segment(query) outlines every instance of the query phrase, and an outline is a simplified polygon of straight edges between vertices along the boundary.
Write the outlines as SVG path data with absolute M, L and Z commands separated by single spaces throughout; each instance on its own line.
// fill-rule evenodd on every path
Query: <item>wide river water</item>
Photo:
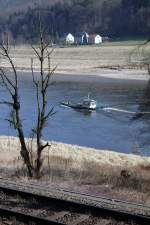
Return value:
M 123 80 L 100 78 L 95 82 L 89 79 L 90 82 L 69 81 L 57 78 L 50 87 L 47 98 L 50 107 L 54 107 L 56 113 L 50 120 L 44 132 L 44 139 L 57 141 L 72 144 L 116 151 L 121 152 L 129 153 L 137 151 L 148 152 L 150 136 L 148 130 L 148 118 L 143 117 L 139 119 L 134 119 L 136 114 L 116 111 L 106 111 L 102 110 L 90 113 L 77 111 L 70 108 L 60 106 L 60 102 L 69 100 L 75 102 L 80 102 L 90 91 L 92 98 L 97 100 L 99 106 L 111 107 L 123 110 L 138 112 L 141 104 L 146 86 L 146 82 L 144 81 Z M 20 96 L 22 108 L 22 115 L 25 132 L 27 137 L 29 137 L 36 120 L 36 107 L 35 88 L 34 88 L 31 77 L 26 74 L 22 73 L 20 80 Z M 1 105 L 0 116 L 0 135 L 16 135 L 16 132 L 13 130 L 5 119 L 9 118 L 10 110 L 5 106 Z M 0 97 L 2 101 L 8 99 L 8 95 L 2 86 L 0 89 Z

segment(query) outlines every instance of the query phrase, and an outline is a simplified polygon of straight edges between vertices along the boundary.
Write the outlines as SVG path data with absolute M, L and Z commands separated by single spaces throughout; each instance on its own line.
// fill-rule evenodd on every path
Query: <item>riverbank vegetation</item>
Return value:
M 149 193 L 150 187 L 149 179 L 150 181 L 150 158 L 113 152 L 104 150 L 99 151 L 99 150 L 65 144 L 61 143 L 51 142 L 51 147 L 44 152 L 43 174 L 43 178 L 39 181 L 51 186 L 56 185 L 62 188 L 66 188 L 77 191 L 84 191 L 85 193 L 96 194 L 102 194 L 114 197 L 118 197 L 125 200 L 133 200 L 131 201 L 150 203 Z M 27 183 L 26 175 L 26 171 L 19 155 L 20 146 L 18 138 L 12 137 L 0 136 L 0 176 L 9 178 L 25 180 Z M 33 148 L 33 155 L 34 153 L 36 148 Z M 26 139 L 28 145 L 30 141 Z

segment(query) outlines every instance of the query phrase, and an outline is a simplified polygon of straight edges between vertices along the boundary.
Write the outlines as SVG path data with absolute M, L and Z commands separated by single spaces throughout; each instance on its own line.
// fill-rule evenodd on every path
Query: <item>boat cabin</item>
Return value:
M 84 107 L 90 109 L 95 109 L 97 104 L 96 105 L 96 101 L 94 100 L 88 99 L 84 99 L 82 105 Z

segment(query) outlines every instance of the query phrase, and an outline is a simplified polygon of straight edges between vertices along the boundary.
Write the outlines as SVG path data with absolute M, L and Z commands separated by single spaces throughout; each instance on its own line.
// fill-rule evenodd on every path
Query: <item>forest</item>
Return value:
M 3 10 L 0 10 L 0 34 L 6 31 L 9 32 L 13 40 L 20 42 L 30 41 L 28 40 L 36 41 L 38 33 L 37 28 L 38 11 L 40 10 L 42 15 L 42 19 L 43 27 L 45 27 L 47 35 L 56 41 L 63 35 L 68 32 L 74 33 L 84 31 L 91 33 L 98 33 L 103 36 L 108 36 L 115 40 L 116 39 L 123 39 L 148 38 L 150 35 L 150 0 L 74 0 L 64 1 L 58 0 L 53 3 L 49 0 L 39 6 L 35 3 L 32 5 L 27 5 L 22 7 L 19 4 L 19 10 L 13 6 L 13 10 L 6 11 L 5 16 Z

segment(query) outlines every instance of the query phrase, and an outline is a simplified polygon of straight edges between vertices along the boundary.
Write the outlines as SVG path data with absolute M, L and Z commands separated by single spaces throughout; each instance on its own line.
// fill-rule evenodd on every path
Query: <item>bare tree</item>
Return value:
M 146 65 L 149 76 L 150 74 L 150 39 L 149 39 L 140 46 L 139 47 L 139 52 L 141 55 L 141 62 L 145 67 Z
M 145 41 L 137 46 L 131 53 L 129 59 L 130 63 L 137 65 L 143 68 L 146 68 L 148 72 L 149 76 L 150 74 L 150 39 L 146 40 L 148 41 Z
M 149 77 L 147 84 L 146 90 L 144 94 L 144 102 L 145 106 L 150 106 L 150 39 L 148 39 L 148 40 L 143 43 L 144 44 L 139 45 L 138 50 L 138 52 L 140 56 L 141 61 L 141 65 L 143 65 L 146 69 L 147 67 L 147 70 Z
M 139 119 L 144 118 L 149 120 L 149 114 L 145 113 L 141 113 L 142 111 L 145 112 L 149 112 L 150 110 L 150 39 L 148 39 L 148 40 L 138 46 L 133 53 L 133 57 L 138 58 L 138 60 L 141 66 L 147 69 L 147 70 L 149 77 L 146 87 L 145 91 L 144 92 L 143 99 L 139 105 L 139 111 L 134 117 L 134 119 Z
M 34 58 L 31 59 L 31 72 L 36 92 L 37 110 L 37 121 L 34 129 L 32 129 L 32 139 L 35 138 L 36 140 L 36 153 L 33 161 L 33 154 L 31 157 L 31 150 L 27 143 L 25 139 L 25 135 L 23 127 L 22 119 L 20 114 L 21 104 L 19 96 L 19 91 L 20 91 L 19 87 L 18 74 L 16 67 L 11 57 L 10 52 L 10 48 L 9 39 L 7 35 L 0 45 L 0 54 L 4 59 L 8 61 L 10 65 L 13 72 L 13 78 L 9 76 L 7 71 L 2 67 L 0 67 L 0 76 L 2 83 L 8 92 L 11 97 L 11 102 L 4 101 L 0 103 L 5 104 L 10 106 L 12 110 L 12 115 L 10 119 L 8 119 L 9 123 L 13 125 L 16 130 L 17 130 L 19 139 L 21 145 L 21 149 L 20 153 L 24 162 L 26 166 L 29 177 L 33 177 L 40 178 L 41 174 L 42 162 L 42 153 L 44 149 L 50 146 L 49 142 L 45 143 L 42 140 L 43 135 L 43 131 L 49 118 L 54 114 L 53 108 L 48 109 L 47 95 L 48 89 L 50 85 L 51 76 L 53 75 L 56 68 L 51 68 L 51 55 L 53 51 L 51 47 L 51 43 L 46 43 L 44 40 L 44 30 L 43 32 L 40 16 L 39 18 L 39 44 L 36 46 L 31 46 L 39 62 L 40 68 L 40 75 L 37 79 L 34 69 Z M 45 73 L 45 63 L 47 63 L 47 69 Z

